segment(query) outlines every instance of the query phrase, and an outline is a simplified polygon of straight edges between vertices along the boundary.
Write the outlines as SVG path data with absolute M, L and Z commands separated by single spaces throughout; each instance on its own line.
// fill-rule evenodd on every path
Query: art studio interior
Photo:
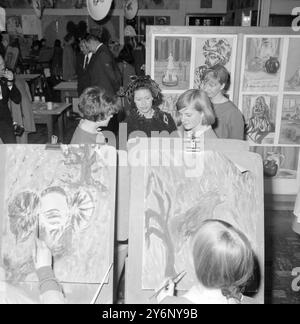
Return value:
M 147 304 L 300 304 L 300 0 L 0 0 L 0 288 L 0 304 Z

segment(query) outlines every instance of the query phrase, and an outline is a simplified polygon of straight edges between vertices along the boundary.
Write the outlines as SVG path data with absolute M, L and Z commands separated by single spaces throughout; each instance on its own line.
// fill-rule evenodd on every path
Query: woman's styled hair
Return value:
M 116 98 L 107 96 L 104 91 L 98 87 L 90 87 L 84 91 L 79 99 L 79 110 L 83 115 L 85 119 L 96 122 L 97 121 L 106 120 L 109 116 L 118 112 L 119 110 L 119 106 Z
M 161 90 L 158 84 L 147 75 L 148 76 L 135 76 L 131 77 L 132 80 L 125 92 L 125 95 L 131 105 L 134 105 L 134 96 L 136 91 L 142 89 L 146 89 L 150 91 L 153 97 L 153 106 L 155 107 L 159 107 L 162 103 L 163 102 L 162 98 L 163 98 Z
M 218 64 L 206 70 L 203 76 L 203 80 L 205 84 L 207 82 L 211 79 L 215 79 L 218 80 L 221 85 L 225 85 L 224 89 L 224 93 L 225 92 L 229 89 L 231 80 L 229 71 L 222 65 L 220 64 Z
M 225 222 L 217 220 L 210 220 L 204 222 L 194 237 L 193 246 L 193 256 L 195 269 L 198 280 L 207 288 L 221 289 L 224 296 L 235 299 L 240 300 L 242 296 L 241 292 L 253 275 L 254 267 L 254 253 L 247 237 L 242 232 Z
M 182 94 L 179 98 L 176 104 L 177 110 L 179 112 L 184 109 L 191 105 L 192 105 L 194 109 L 204 114 L 203 123 L 205 125 L 213 125 L 215 122 L 215 116 L 210 99 L 204 91 L 199 89 L 191 89 Z

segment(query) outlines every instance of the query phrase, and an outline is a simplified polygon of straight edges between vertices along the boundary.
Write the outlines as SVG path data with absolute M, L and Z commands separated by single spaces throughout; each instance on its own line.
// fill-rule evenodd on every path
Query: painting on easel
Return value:
M 187 177 L 184 167 L 146 167 L 145 212 L 143 248 L 142 283 L 142 289 L 146 290 L 158 288 L 166 278 L 175 276 L 184 270 L 188 273 L 177 288 L 187 290 L 197 281 L 190 255 L 192 238 L 204 220 L 211 219 L 219 219 L 230 223 L 247 234 L 256 252 L 261 248 L 257 240 L 258 226 L 261 210 L 259 193 L 256 189 L 258 188 L 258 179 L 251 173 L 242 174 L 237 167 L 222 154 L 210 152 L 203 153 L 204 165 L 203 174 L 198 177 Z
M 3 200 L 3 224 L 1 248 L 1 258 L 6 274 L 6 280 L 14 284 L 30 282 L 36 282 L 31 253 L 33 248 L 34 241 L 37 236 L 48 244 L 54 258 L 54 271 L 59 281 L 65 283 L 100 283 L 111 261 L 110 254 L 113 238 L 114 192 L 115 188 L 111 188 L 111 169 L 107 166 L 99 148 L 88 146 L 66 146 L 56 150 L 47 150 L 42 146 L 18 146 L 7 148 L 5 168 L 5 188 Z
M 160 86 L 162 90 L 170 91 L 179 90 L 186 90 L 190 88 L 190 78 L 191 56 L 191 47 L 192 39 L 189 37 L 173 37 L 155 37 L 155 53 L 152 64 L 153 69 L 152 73 L 152 77 Z

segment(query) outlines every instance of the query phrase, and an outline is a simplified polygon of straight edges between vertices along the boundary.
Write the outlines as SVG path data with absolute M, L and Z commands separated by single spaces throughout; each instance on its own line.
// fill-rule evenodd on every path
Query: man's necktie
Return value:
M 84 69 L 86 69 L 88 65 L 89 61 L 89 58 L 87 54 L 85 57 L 84 65 Z

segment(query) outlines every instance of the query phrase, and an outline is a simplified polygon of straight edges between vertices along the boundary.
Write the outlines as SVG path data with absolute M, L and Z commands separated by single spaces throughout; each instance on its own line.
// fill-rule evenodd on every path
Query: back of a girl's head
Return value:
M 208 288 L 221 289 L 224 295 L 228 298 L 238 298 L 242 289 L 245 287 L 253 275 L 254 267 L 254 254 L 249 241 L 246 236 L 240 231 L 236 229 L 226 222 L 214 220 L 204 222 L 194 238 L 193 255 L 195 269 L 197 277 L 201 284 Z
M 105 91 L 97 87 L 90 87 L 85 90 L 80 97 L 79 102 L 79 109 L 85 119 L 96 122 L 97 121 L 106 120 L 110 116 L 118 112 L 119 110 L 119 106 L 116 98 L 106 95 Z

